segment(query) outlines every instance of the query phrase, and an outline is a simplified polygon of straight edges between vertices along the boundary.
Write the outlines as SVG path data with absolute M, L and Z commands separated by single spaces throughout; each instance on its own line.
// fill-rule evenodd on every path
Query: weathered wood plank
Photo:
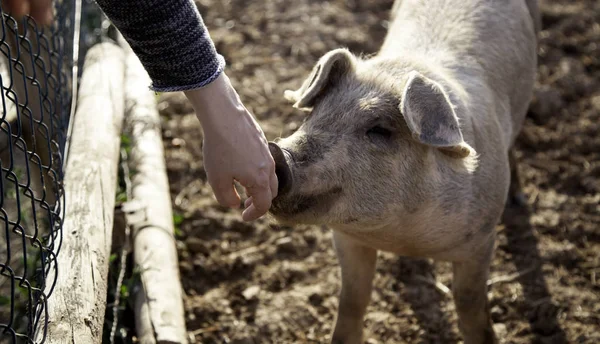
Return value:
M 135 172 L 132 177 L 132 186 L 133 200 L 142 204 L 145 210 L 146 221 L 133 226 L 133 239 L 134 261 L 140 272 L 142 287 L 135 297 L 136 327 L 139 340 L 143 344 L 187 343 L 184 314 L 182 287 L 180 281 L 178 262 L 174 234 L 172 209 L 165 163 L 159 117 L 154 93 L 148 90 L 150 79 L 140 62 L 127 45 L 123 44 L 127 53 L 125 82 L 126 124 L 131 136 L 132 147 L 129 159 L 131 170 Z
M 62 242 L 56 263 L 58 271 L 51 271 L 46 280 L 51 281 L 57 272 L 57 283 L 48 300 L 48 331 L 45 343 L 72 343 L 81 344 L 101 342 L 106 303 L 108 271 L 113 221 L 120 140 L 124 109 L 123 89 L 124 77 L 124 52 L 118 45 L 106 42 L 95 45 L 87 52 L 81 81 L 73 130 L 65 173 L 65 216 L 63 228 Z M 40 326 L 36 338 L 41 341 L 44 326 Z

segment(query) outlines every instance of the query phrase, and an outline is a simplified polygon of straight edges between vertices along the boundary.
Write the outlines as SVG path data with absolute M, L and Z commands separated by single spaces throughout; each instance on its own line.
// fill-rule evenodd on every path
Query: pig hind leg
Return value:
M 491 259 L 493 251 L 493 244 L 487 246 L 490 248 L 479 254 L 473 254 L 469 261 L 453 262 L 453 286 L 452 290 L 455 304 L 459 320 L 459 328 L 463 336 L 465 344 L 492 344 L 497 342 L 492 324 L 487 296 L 487 281 Z
M 338 344 L 361 344 L 362 340 L 363 318 L 370 299 L 370 295 L 372 290 L 372 282 L 375 270 L 377 251 L 369 247 L 360 244 L 356 242 L 342 233 L 334 232 L 334 243 L 337 256 L 341 267 L 342 283 L 337 316 L 331 342 Z

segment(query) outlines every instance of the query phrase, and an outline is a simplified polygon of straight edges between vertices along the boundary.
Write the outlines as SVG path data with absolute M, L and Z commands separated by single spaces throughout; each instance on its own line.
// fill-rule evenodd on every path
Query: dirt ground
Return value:
M 539 75 L 535 98 L 518 143 L 518 158 L 529 205 L 520 209 L 507 208 L 502 223 L 497 226 L 498 246 L 491 272 L 492 285 L 489 294 L 495 327 L 505 343 L 600 343 L 600 135 L 600 2 L 595 0 L 542 1 L 543 29 L 540 35 Z M 162 95 L 159 104 L 164 121 L 164 139 L 178 232 L 180 268 L 185 294 L 187 328 L 198 343 L 318 343 L 327 342 L 336 310 L 340 283 L 338 265 L 331 245 L 331 232 L 327 228 L 306 226 L 284 227 L 263 219 L 251 224 L 243 223 L 239 212 L 222 208 L 214 201 L 203 171 L 200 129 L 191 109 L 180 94 Z M 197 2 L 219 51 L 227 58 L 227 71 L 247 107 L 257 116 L 269 139 L 290 134 L 301 123 L 303 116 L 282 98 L 283 90 L 297 88 L 320 56 L 332 48 L 347 47 L 357 53 L 376 53 L 385 34 L 391 0 L 360 1 L 356 0 L 252 0 L 223 1 L 203 0 Z M 371 302 L 365 322 L 367 343 L 455 343 L 460 341 L 452 297 L 439 289 L 430 281 L 452 286 L 450 264 L 380 254 Z

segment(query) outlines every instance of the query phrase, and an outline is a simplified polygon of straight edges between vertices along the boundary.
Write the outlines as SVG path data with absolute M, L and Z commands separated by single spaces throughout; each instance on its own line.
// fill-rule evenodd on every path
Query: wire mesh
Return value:
M 63 268 L 56 266 L 56 255 L 60 251 L 64 210 L 63 175 L 62 170 L 69 118 L 72 106 L 73 82 L 78 76 L 72 74 L 77 64 L 74 41 L 77 0 L 54 0 L 55 20 L 51 26 L 41 27 L 30 17 L 15 19 L 6 10 L 4 1 L 0 1 L 0 78 L 2 115 L 0 124 L 0 343 L 34 343 L 36 331 L 43 334 L 37 342 L 44 342 L 48 318 L 43 316 L 47 311 L 47 300 L 51 295 L 57 278 L 46 279 L 49 271 Z

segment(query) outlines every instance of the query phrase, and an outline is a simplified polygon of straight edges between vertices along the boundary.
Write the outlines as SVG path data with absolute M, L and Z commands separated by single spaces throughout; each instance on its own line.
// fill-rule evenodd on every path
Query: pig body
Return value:
M 453 262 L 453 290 L 460 327 L 466 344 L 495 342 L 486 293 L 488 271 L 494 248 L 495 228 L 506 202 L 511 180 L 511 147 L 521 127 L 531 98 L 536 68 L 536 32 L 540 26 L 536 1 L 512 0 L 502 1 L 480 0 L 402 0 L 394 4 L 389 32 L 378 54 L 364 61 L 341 48 L 323 56 L 299 90 L 286 92 L 286 97 L 311 114 L 296 133 L 271 145 L 280 183 L 280 192 L 271 210 L 278 220 L 289 223 L 328 224 L 334 231 L 334 244 L 342 269 L 342 287 L 337 319 L 331 341 L 338 343 L 362 343 L 362 320 L 369 300 L 377 250 L 393 252 L 400 255 L 426 257 Z

